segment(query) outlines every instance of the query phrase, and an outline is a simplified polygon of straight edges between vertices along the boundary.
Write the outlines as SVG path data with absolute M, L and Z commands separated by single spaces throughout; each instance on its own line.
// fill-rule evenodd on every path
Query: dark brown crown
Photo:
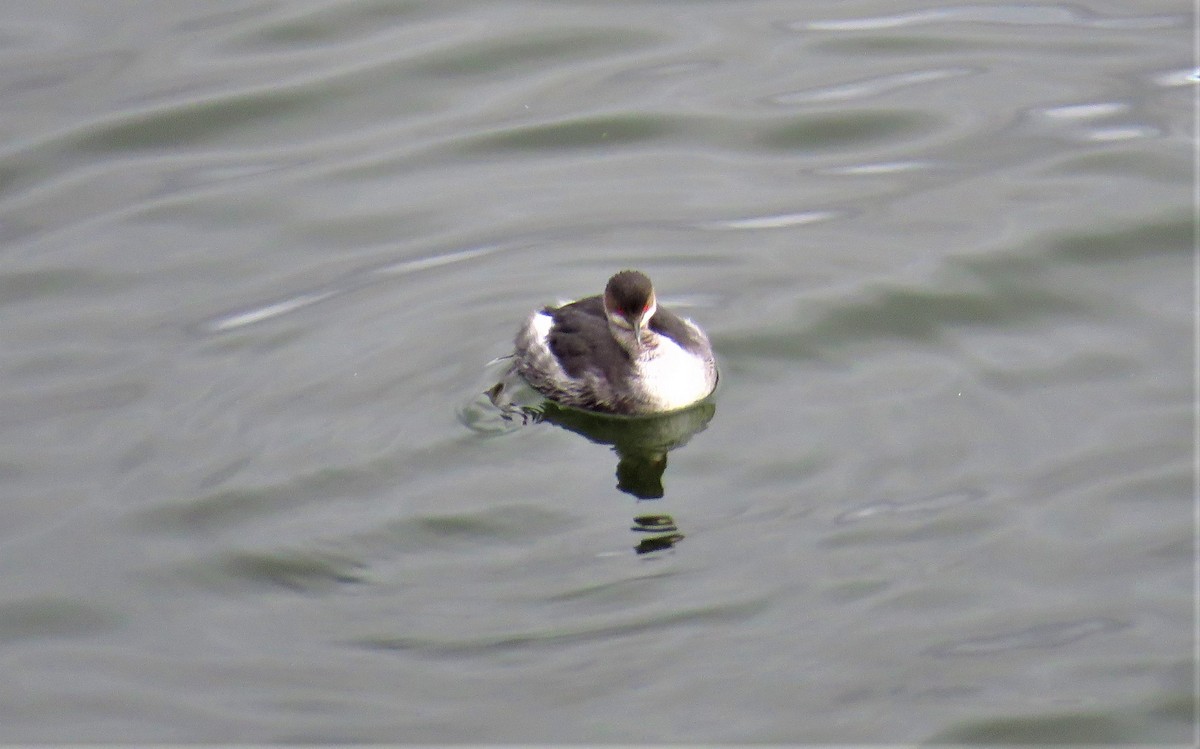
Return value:
M 633 270 L 624 270 L 612 276 L 606 285 L 604 297 L 606 309 L 612 312 L 618 312 L 628 319 L 636 318 L 648 307 L 654 295 L 654 290 L 650 279 L 641 272 Z

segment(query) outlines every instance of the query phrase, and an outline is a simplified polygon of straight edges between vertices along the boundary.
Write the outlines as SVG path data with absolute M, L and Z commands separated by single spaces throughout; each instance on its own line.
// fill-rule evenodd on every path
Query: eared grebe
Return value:
M 661 413 L 680 409 L 700 401 L 714 390 L 718 377 L 713 351 L 705 333 L 694 323 L 658 306 L 651 280 L 639 271 L 625 270 L 610 277 L 603 295 L 592 296 L 558 307 L 546 307 L 534 312 L 515 338 L 515 369 L 533 388 L 559 404 L 587 410 L 630 415 Z

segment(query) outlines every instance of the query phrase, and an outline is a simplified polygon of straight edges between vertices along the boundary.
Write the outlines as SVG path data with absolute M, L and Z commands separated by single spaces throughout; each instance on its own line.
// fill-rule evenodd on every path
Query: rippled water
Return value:
M 0 631 L 0 742 L 921 742 L 1186 743 L 1194 737 L 1194 108 L 1193 12 L 1186 2 L 942 5 L 871 2 L 289 3 L 6 2 L 0 10 L 4 140 L 0 153 Z M 709 329 L 723 378 L 712 410 L 638 431 L 566 420 L 505 424 L 478 399 L 521 317 L 540 303 L 596 292 L 622 266 L 650 272 L 663 298 Z

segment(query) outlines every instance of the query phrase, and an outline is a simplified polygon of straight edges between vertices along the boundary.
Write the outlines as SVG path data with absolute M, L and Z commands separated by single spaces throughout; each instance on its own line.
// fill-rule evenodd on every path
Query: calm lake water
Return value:
M 660 2 L 39 2 L 12 0 L 0 6 L 0 351 L 0 742 L 1191 743 L 1195 732 L 1194 233 L 1193 160 L 1196 84 L 1191 3 Z M 610 273 L 631 266 L 651 274 L 663 300 L 707 327 L 719 355 L 723 382 L 708 409 L 638 435 L 637 482 L 661 482 L 660 499 L 616 476 L 623 425 L 601 435 L 572 423 L 506 424 L 480 400 L 522 317 L 539 304 L 598 292 Z

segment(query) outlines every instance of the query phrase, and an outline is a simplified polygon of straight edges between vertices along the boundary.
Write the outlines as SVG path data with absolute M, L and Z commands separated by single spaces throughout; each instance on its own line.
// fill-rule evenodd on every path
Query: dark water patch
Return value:
M 926 744 L 1007 745 L 1107 745 L 1117 743 L 1141 743 L 1127 732 L 1125 723 L 1107 711 L 1103 714 L 1085 712 L 1023 717 L 1012 717 L 967 721 L 938 733 L 922 742 Z
M 967 639 L 936 646 L 926 651 L 931 655 L 939 657 L 987 656 L 1021 650 L 1059 648 L 1095 635 L 1108 634 L 1127 628 L 1128 623 L 1109 618 L 1092 618 L 1072 621 L 1038 624 L 1025 628 L 999 634 Z
M 495 544 L 521 544 L 562 531 L 574 525 L 573 516 L 545 509 L 536 505 L 506 504 L 475 511 L 452 514 L 411 517 L 390 522 L 386 526 L 386 534 L 394 543 L 396 549 L 407 552 L 421 552 L 464 545 Z
M 10 486 L 15 484 L 22 478 L 29 475 L 29 471 L 24 465 L 14 462 L 0 460 L 0 475 Z
M 212 532 L 216 530 L 236 527 L 250 519 L 282 511 L 296 502 L 291 493 L 283 490 L 263 490 L 242 489 L 219 491 L 192 499 L 158 505 L 143 511 L 137 516 L 135 524 L 142 528 L 192 535 L 198 532 Z
M 55 46 L 60 41 L 59 36 L 50 25 L 4 21 L 0 27 L 0 52 L 7 54 L 13 54 L 51 48 Z
M 150 464 L 160 455 L 159 442 L 153 438 L 144 438 L 135 441 L 122 451 L 114 462 L 115 471 L 119 475 L 126 476 L 137 471 Z
M 684 77 L 708 72 L 721 67 L 722 62 L 715 60 L 697 60 L 684 62 L 652 64 L 627 69 L 613 75 L 612 80 L 635 80 L 665 78 Z
M 648 632 L 671 630 L 684 626 L 739 621 L 754 617 L 766 609 L 768 604 L 762 600 L 747 601 L 675 610 L 665 613 L 629 620 L 599 623 L 577 628 L 565 627 L 522 632 L 501 633 L 479 637 L 453 638 L 434 636 L 397 636 L 385 635 L 361 637 L 349 641 L 350 645 L 374 651 L 395 651 L 433 656 L 477 656 L 495 652 L 596 641 L 606 641 Z
M 669 580 L 678 576 L 678 571 L 668 571 L 650 575 L 643 575 L 630 579 L 623 579 L 583 585 L 574 589 L 547 596 L 544 600 L 549 603 L 583 601 L 594 602 L 598 600 L 611 600 L 619 602 L 628 599 L 631 591 L 639 591 L 644 588 L 649 581 L 656 581 Z
M 849 57 L 874 56 L 892 58 L 908 56 L 923 58 L 932 55 L 952 56 L 968 53 L 977 54 L 985 44 L 977 41 L 967 41 L 926 34 L 883 34 L 873 33 L 846 37 L 839 37 L 815 40 L 812 44 L 814 51 L 834 57 L 844 56 Z
M 821 597 L 833 605 L 855 602 L 871 599 L 892 588 L 894 581 L 885 579 L 856 579 L 854 580 L 841 580 L 827 584 L 820 592 Z
M 1175 694 L 1154 702 L 1147 713 L 1153 719 L 1163 719 L 1189 731 L 1193 730 L 1200 718 L 1200 708 L 1197 704 L 1195 695 L 1190 693 L 1195 683 L 1194 673 L 1198 666 L 1193 662 L 1184 667 L 1189 673 L 1186 679 L 1186 683 L 1177 690 Z
M 516 124 L 488 133 L 461 138 L 445 146 L 464 155 L 496 154 L 606 149 L 657 143 L 692 149 L 698 147 L 740 150 L 801 152 L 845 149 L 925 135 L 937 129 L 944 120 L 929 113 L 874 110 L 773 118 L 754 121 L 729 117 L 718 120 L 657 113 L 617 114 L 586 116 L 555 122 L 532 124 Z
M 55 89 L 77 83 L 82 84 L 89 78 L 97 79 L 116 74 L 122 67 L 133 62 L 133 55 L 121 52 L 106 52 L 74 56 L 39 65 L 36 70 L 27 70 L 7 76 L 0 84 L 0 95 L 13 104 L 20 102 L 22 97 L 50 93 Z
M 205 99 L 179 102 L 142 111 L 130 111 L 111 118 L 94 121 L 74 135 L 73 144 L 78 150 L 105 153 L 173 149 L 222 142 L 238 131 L 262 132 L 265 125 L 284 120 L 299 113 L 330 105 L 331 89 L 320 84 L 301 87 L 282 87 L 269 90 L 232 93 Z
M 1103 298 L 1093 298 L 1074 286 L 1054 282 L 1054 267 L 1090 266 L 1100 262 L 1134 261 L 1153 255 L 1191 256 L 1194 230 L 1190 218 L 1171 216 L 1120 227 L 1049 238 L 1031 243 L 1027 251 L 1005 251 L 946 259 L 940 272 L 920 282 L 878 281 L 866 284 L 854 295 L 844 297 L 800 331 L 746 333 L 730 339 L 720 338 L 718 348 L 723 352 L 775 358 L 818 358 L 823 349 L 886 338 L 935 345 L 946 332 L 962 327 L 1010 328 L 1065 317 L 1093 317 L 1109 303 Z M 1112 359 L 1101 355 L 1100 365 Z
M 1112 492 L 1116 501 L 1131 503 L 1144 503 L 1157 506 L 1164 501 L 1179 500 L 1194 495 L 1195 483 L 1193 474 L 1185 468 L 1185 452 L 1178 443 L 1172 443 L 1165 439 L 1159 447 L 1159 459 L 1164 461 L 1173 456 L 1177 459 L 1175 463 L 1140 471 L 1131 467 L 1129 471 L 1120 471 L 1120 481 L 1113 482 Z M 1185 434 L 1184 429 L 1176 429 L 1175 434 Z M 1115 460 L 1108 465 L 1115 465 Z
M 54 392 L 42 393 L 25 397 L 10 397 L 0 400 L 0 417 L 7 427 L 23 423 L 31 423 L 83 413 L 107 411 L 127 407 L 143 399 L 149 391 L 148 385 L 128 382 L 85 387 L 62 388 Z
M 1057 290 L 1043 290 L 1032 285 L 1020 286 L 1001 281 L 991 284 L 992 288 L 953 290 L 932 282 L 918 287 L 882 282 L 864 289 L 859 300 L 848 299 L 817 318 L 805 329 L 777 334 L 768 332 L 743 334 L 736 339 L 720 339 L 719 351 L 775 358 L 818 358 L 823 350 L 880 339 L 891 339 L 930 344 L 937 343 L 948 330 L 961 326 L 1004 326 L 1031 322 L 1064 313 L 1081 313 L 1087 310 L 1086 304 L 1068 299 Z
M 353 3 L 283 15 L 252 23 L 241 22 L 236 34 L 218 48 L 226 54 L 276 52 L 282 50 L 311 54 L 314 48 L 337 46 L 358 43 L 365 37 L 373 36 L 410 20 L 428 7 L 426 3 L 395 1 L 361 1 Z M 223 25 L 237 19 L 227 18 L 222 20 Z
M 891 110 L 844 112 L 797 117 L 789 123 L 761 128 L 752 139 L 761 148 L 786 151 L 805 150 L 848 149 L 882 141 L 894 141 L 933 131 L 941 122 L 939 118 L 927 112 Z
M 255 587 L 287 589 L 294 592 L 311 593 L 326 592 L 337 587 L 366 582 L 367 565 L 357 560 L 318 551 L 296 550 L 271 552 L 240 551 L 223 554 L 219 558 L 190 567 L 185 572 L 186 577 L 197 579 L 219 588 L 228 588 L 231 582 L 248 583 Z
M 1198 541 L 1189 528 L 1188 532 L 1179 532 L 1174 540 L 1161 541 L 1145 551 L 1147 556 L 1160 558 L 1180 563 L 1190 562 L 1196 559 L 1199 550 Z M 1182 492 L 1176 496 L 1186 497 L 1194 486 L 1190 475 L 1179 476 Z
M 253 6 L 241 8 L 210 10 L 213 6 L 196 6 L 196 10 L 203 8 L 205 12 L 201 12 L 177 21 L 172 27 L 175 31 L 188 34 L 198 32 L 206 32 L 233 26 L 243 27 L 248 26 L 252 23 L 251 19 L 255 19 L 263 15 L 265 9 L 271 6 Z
M 458 78 L 470 76 L 492 76 L 518 73 L 523 70 L 542 70 L 556 59 L 565 63 L 574 63 L 591 56 L 610 54 L 649 44 L 656 40 L 648 35 L 625 30 L 590 29 L 585 33 L 576 33 L 544 31 L 533 37 L 498 41 L 487 41 L 458 46 L 424 56 L 421 60 L 407 67 L 411 74 L 435 78 Z
M 1043 496 L 1052 496 L 1065 492 L 1083 492 L 1092 497 L 1105 496 L 1120 503 L 1178 501 L 1193 495 L 1190 466 L 1190 456 L 1185 436 L 1191 435 L 1190 412 L 1179 409 L 1173 419 L 1158 417 L 1160 434 L 1155 441 L 1138 440 L 1128 445 L 1104 445 L 1077 455 L 1062 456 L 1047 469 L 1032 476 L 1033 493 Z
M 1151 181 L 1174 185 L 1183 184 L 1191 179 L 1192 170 L 1187 160 L 1172 157 L 1149 150 L 1128 148 L 1117 151 L 1105 151 L 1067 157 L 1055 163 L 1046 173 L 1071 176 L 1096 177 L 1105 175 L 1126 177 L 1137 176 Z
M 302 166 L 307 161 L 303 155 L 286 158 L 240 155 L 234 159 L 217 159 L 198 165 L 173 164 L 170 170 L 162 174 L 161 187 L 153 194 L 158 197 L 179 195 L 186 192 L 217 185 L 228 185 L 279 174 Z M 168 217 L 175 222 L 181 220 L 179 205 L 161 205 L 147 204 L 140 207 L 140 216 L 151 219 Z M 221 214 L 231 222 L 240 216 L 226 208 Z M 189 205 L 188 209 L 195 215 L 201 210 L 195 205 Z
M 0 307 L 52 296 L 69 295 L 76 299 L 99 293 L 111 293 L 132 287 L 137 283 L 134 279 L 112 275 L 96 270 L 86 270 L 75 268 L 54 268 L 40 270 L 0 272 Z
M 0 602 L 0 642 L 49 638 L 87 637 L 116 629 L 122 624 L 122 618 L 112 611 L 76 600 L 63 598 L 46 597 Z
M 189 499 L 166 501 L 135 513 L 133 521 L 136 526 L 153 530 L 190 535 L 198 533 L 209 533 L 236 528 L 255 518 L 272 516 L 313 503 L 363 496 L 373 496 L 395 485 L 397 477 L 384 467 L 368 465 L 348 468 L 324 468 L 305 474 L 298 475 L 292 480 L 262 487 L 224 489 Z
M 1032 288 L 999 290 L 992 292 L 953 291 L 944 289 L 903 287 L 890 284 L 878 284 L 870 301 L 836 310 L 817 321 L 808 334 L 823 341 L 871 338 L 892 338 L 929 343 L 937 341 L 946 329 L 966 325 L 1006 325 L 1029 321 L 1049 315 L 1053 311 L 1080 311 L 1082 306 L 1067 302 L 1061 295 Z
M 1125 262 L 1138 259 L 1151 255 L 1167 255 L 1190 256 L 1195 252 L 1196 232 L 1192 218 L 1181 216 L 1103 231 L 1081 233 L 1056 239 L 1050 249 L 1051 255 L 1065 261 L 1083 264 L 1103 262 Z
M 555 151 L 602 148 L 643 143 L 664 139 L 685 129 L 682 119 L 675 117 L 639 115 L 614 115 L 578 118 L 556 123 L 513 127 L 491 134 L 471 139 L 455 148 L 467 153 L 495 153 L 533 151 Z

